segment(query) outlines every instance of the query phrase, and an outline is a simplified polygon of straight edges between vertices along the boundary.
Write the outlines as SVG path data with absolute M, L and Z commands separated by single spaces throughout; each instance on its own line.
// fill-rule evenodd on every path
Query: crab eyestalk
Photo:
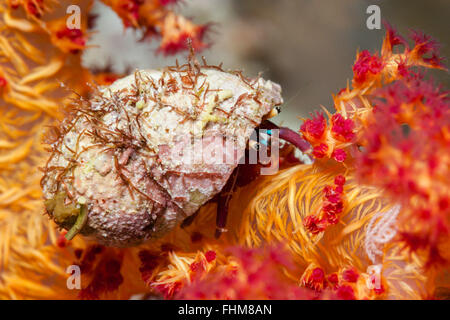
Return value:
M 66 234 L 65 237 L 68 240 L 72 240 L 82 229 L 85 225 L 87 221 L 88 216 L 88 212 L 86 204 L 80 204 L 80 213 L 77 218 L 74 224 Z

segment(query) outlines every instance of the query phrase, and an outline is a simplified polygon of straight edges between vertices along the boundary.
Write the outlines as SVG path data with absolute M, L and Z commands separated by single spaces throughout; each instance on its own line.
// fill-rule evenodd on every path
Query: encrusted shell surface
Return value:
M 53 151 L 47 164 L 42 182 L 44 198 L 51 201 L 61 191 L 67 195 L 64 203 L 85 203 L 88 207 L 88 219 L 82 233 L 93 237 L 105 245 L 122 246 L 134 245 L 146 240 L 162 236 L 182 220 L 193 213 L 222 189 L 239 160 L 244 154 L 247 142 L 253 130 L 273 107 L 282 103 L 280 85 L 261 79 L 246 79 L 239 73 L 224 72 L 219 67 L 199 66 L 187 65 L 160 70 L 141 70 L 117 81 L 110 86 L 100 88 L 94 97 L 87 101 L 81 101 L 76 105 L 73 116 L 64 120 L 58 129 L 59 135 L 52 145 Z

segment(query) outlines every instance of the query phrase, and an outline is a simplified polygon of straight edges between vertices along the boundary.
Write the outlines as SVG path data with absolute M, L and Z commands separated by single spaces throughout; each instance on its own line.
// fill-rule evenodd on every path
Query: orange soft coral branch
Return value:
M 436 44 L 432 39 L 419 33 L 412 33 L 416 44 L 411 50 L 405 40 L 397 34 L 390 26 L 386 25 L 387 29 L 386 37 L 380 54 L 373 54 L 366 50 L 358 53 L 353 69 L 354 75 L 352 82 L 353 88 L 342 89 L 334 98 L 334 105 L 337 111 L 333 116 L 327 112 L 329 125 L 322 114 L 318 113 L 310 119 L 305 119 L 300 130 L 304 138 L 310 142 L 314 148 L 312 154 L 316 159 L 326 159 L 333 158 L 339 162 L 345 161 L 348 155 L 353 155 L 354 147 L 349 146 L 362 144 L 361 133 L 368 125 L 366 118 L 372 113 L 373 105 L 370 97 L 376 89 L 397 80 L 408 76 L 412 67 L 423 67 L 443 69 Z M 404 45 L 403 53 L 394 53 L 394 48 L 399 45 Z M 429 54 L 433 58 L 425 58 Z
M 210 249 L 203 252 L 199 251 L 191 254 L 171 252 L 168 253 L 168 268 L 162 271 L 156 275 L 155 280 L 151 282 L 151 286 L 163 294 L 164 298 L 173 298 L 183 287 L 188 286 L 192 283 L 197 281 L 201 281 L 207 274 L 212 272 L 216 268 L 217 260 L 220 258 L 222 265 L 226 259 L 219 251 Z M 217 255 L 218 251 L 221 255 L 218 259 Z
M 169 13 L 164 19 L 164 23 L 161 28 L 162 39 L 160 49 L 165 54 L 174 54 L 181 50 L 187 50 L 191 46 L 195 51 L 200 51 L 210 46 L 205 42 L 203 40 L 209 27 L 208 25 L 196 25 L 182 16 L 178 16 L 173 13 Z M 187 42 L 190 41 L 190 44 Z
M 344 118 L 341 114 L 337 113 L 332 115 L 327 111 L 325 110 L 329 119 L 329 124 L 322 113 L 318 113 L 310 119 L 305 119 L 303 124 L 300 129 L 303 136 L 313 147 L 311 154 L 317 159 L 322 159 L 326 161 L 332 159 L 338 162 L 344 162 L 347 158 L 347 153 L 344 149 L 351 145 L 355 139 L 355 133 L 354 131 L 355 125 L 353 120 Z
M 46 23 L 46 27 L 51 36 L 51 40 L 54 45 L 59 48 L 65 53 L 71 53 L 75 54 L 86 48 L 86 44 L 88 37 L 86 30 L 87 28 L 86 23 L 83 24 L 80 29 L 69 29 L 66 25 L 66 17 L 62 17 L 60 18 Z
M 0 127 L 0 187 L 0 294 L 1 298 L 58 298 L 63 297 L 76 298 L 76 293 L 66 289 L 65 281 L 68 275 L 64 269 L 73 262 L 74 258 L 67 253 L 58 251 L 56 226 L 42 215 L 43 210 L 39 182 L 41 174 L 37 169 L 45 163 L 43 147 L 41 143 L 42 133 L 56 118 L 61 117 L 60 108 L 74 96 L 73 92 L 61 88 L 59 81 L 65 82 L 69 87 L 82 93 L 86 91 L 86 84 L 78 82 L 85 72 L 81 65 L 79 56 L 68 56 L 53 44 L 46 28 L 45 15 L 24 18 L 20 16 L 20 9 L 1 3 L 0 10 L 2 28 L 0 34 L 0 54 L 2 58 L 0 65 L 0 73 L 2 80 Z M 41 285 L 41 280 L 52 275 L 57 279 L 51 289 Z M 74 69 L 80 74 L 80 78 L 73 78 Z M 40 1 L 46 5 L 52 1 Z
M 370 126 L 366 130 L 365 137 L 367 142 L 365 151 L 358 156 L 358 170 L 362 179 L 387 190 L 389 194 L 403 205 L 400 222 L 402 227 L 401 235 L 408 246 L 414 250 L 428 248 L 429 252 L 429 263 L 445 263 L 438 247 L 442 241 L 448 241 L 450 209 L 450 186 L 447 178 L 450 173 L 450 157 L 448 153 L 450 122 L 450 101 L 445 92 L 441 92 L 431 83 L 418 78 L 413 78 L 409 80 L 403 79 L 375 93 L 375 98 L 380 98 Z
M 160 4 L 161 3 L 157 0 L 103 0 L 103 2 L 114 10 L 122 20 L 125 27 L 142 28 L 148 28 L 152 29 L 159 23 L 160 19 L 164 16 L 166 8 Z
M 334 98 L 336 113 L 329 117 L 329 125 L 321 114 L 305 121 L 300 130 L 304 136 L 314 147 L 312 154 L 316 159 L 325 159 L 332 158 L 343 161 L 349 166 L 347 155 L 358 158 L 358 162 L 355 167 L 365 182 L 369 182 L 387 190 L 395 199 L 403 204 L 400 223 L 404 230 L 410 230 L 401 233 L 406 244 L 413 249 L 428 248 L 429 262 L 445 263 L 440 247 L 443 237 L 448 240 L 450 189 L 446 180 L 448 164 L 449 101 L 446 92 L 440 92 L 434 84 L 424 81 L 423 77 L 413 71 L 412 67 L 422 67 L 443 69 L 437 43 L 429 37 L 419 32 L 413 32 L 411 36 L 415 44 L 410 48 L 405 40 L 387 25 L 386 37 L 380 54 L 364 51 L 358 53 L 354 66 L 353 89 L 347 88 L 340 91 Z M 347 141 L 346 149 L 336 149 L 336 134 L 343 141 Z M 404 49 L 399 53 L 394 53 L 394 48 L 399 45 L 403 45 Z M 402 137 L 406 124 L 409 129 L 408 137 Z M 336 124 L 340 124 L 335 131 L 331 126 Z M 359 151 L 363 145 L 364 153 Z
M 8 0 L 7 2 L 9 7 L 13 10 L 19 11 L 19 8 L 23 8 L 27 15 L 29 17 L 36 20 L 39 20 L 45 12 L 49 12 L 54 5 L 58 2 L 55 0 Z
M 191 47 L 197 51 L 199 51 L 209 46 L 204 40 L 208 25 L 197 25 L 184 17 L 173 12 L 169 5 L 169 1 L 151 0 L 102 0 L 105 4 L 109 6 L 118 14 L 126 28 L 130 27 L 143 30 L 144 38 L 154 36 L 161 36 L 161 42 L 159 50 L 165 54 L 174 54 L 182 50 L 187 50 L 189 46 L 188 39 L 191 43 Z
M 420 74 L 413 71 L 412 67 L 422 67 L 443 69 L 437 43 L 429 37 L 419 32 L 413 32 L 411 37 L 414 41 L 414 45 L 411 49 L 404 39 L 397 35 L 388 25 L 387 35 L 383 45 L 380 63 L 383 67 L 377 68 L 377 72 L 366 71 L 369 75 L 365 81 L 359 82 L 359 73 L 355 71 L 353 83 L 357 86 L 353 91 L 348 90 L 335 99 L 337 108 L 346 111 L 350 109 L 360 127 L 360 143 L 365 148 L 363 153 L 356 152 L 358 160 L 356 167 L 362 179 L 387 190 L 389 194 L 403 205 L 400 217 L 401 235 L 407 246 L 414 250 L 427 248 L 429 264 L 444 263 L 443 252 L 440 248 L 448 239 L 450 210 L 447 204 L 450 198 L 447 175 L 448 161 L 449 101 L 447 92 L 440 90 L 435 84 L 424 79 Z M 370 67 L 370 63 L 359 56 L 354 66 L 359 68 L 361 64 Z M 402 53 L 393 53 L 394 47 L 402 43 L 405 47 Z M 353 101 L 343 101 L 347 97 Z M 371 109 L 376 103 L 376 110 Z

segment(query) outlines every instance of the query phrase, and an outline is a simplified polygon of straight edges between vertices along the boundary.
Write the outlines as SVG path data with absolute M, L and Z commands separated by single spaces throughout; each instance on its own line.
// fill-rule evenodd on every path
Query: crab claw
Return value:
M 300 151 L 305 152 L 311 149 L 311 145 L 305 140 L 296 132 L 286 127 L 279 127 L 275 124 L 269 120 L 265 120 L 259 127 L 261 129 L 267 129 L 267 134 L 271 135 L 271 130 L 277 129 L 279 132 L 279 138 L 284 140 L 290 143 L 299 149 Z

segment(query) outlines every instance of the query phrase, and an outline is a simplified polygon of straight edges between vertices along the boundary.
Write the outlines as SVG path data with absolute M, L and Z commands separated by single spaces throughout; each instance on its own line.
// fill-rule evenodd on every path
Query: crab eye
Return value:
M 281 111 L 281 107 L 278 105 L 274 107 L 273 107 L 269 113 L 267 114 L 265 118 L 268 119 L 269 119 L 278 115 Z

